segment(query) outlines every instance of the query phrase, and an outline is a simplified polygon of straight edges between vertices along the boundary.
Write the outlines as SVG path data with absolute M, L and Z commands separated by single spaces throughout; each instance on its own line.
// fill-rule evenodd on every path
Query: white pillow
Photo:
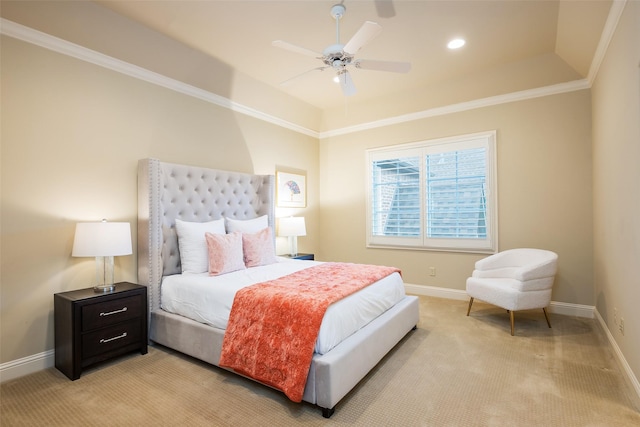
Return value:
M 237 231 L 243 233 L 256 233 L 268 227 L 268 218 L 267 214 L 262 216 L 254 219 L 246 220 L 239 220 L 228 218 L 226 218 L 226 229 L 227 233 L 231 233 Z
M 225 226 L 224 219 L 221 219 L 208 222 L 189 222 L 176 219 L 176 231 L 178 236 L 178 240 L 182 273 L 201 273 L 208 272 L 209 268 L 209 261 L 207 244 L 205 237 L 205 233 L 218 234 L 225 234 Z

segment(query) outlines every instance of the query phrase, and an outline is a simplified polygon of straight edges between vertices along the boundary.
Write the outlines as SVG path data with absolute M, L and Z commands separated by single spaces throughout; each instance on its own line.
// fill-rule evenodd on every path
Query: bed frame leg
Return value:
M 324 418 L 330 418 L 333 414 L 335 410 L 335 406 L 334 408 L 321 408 L 322 410 L 322 414 Z

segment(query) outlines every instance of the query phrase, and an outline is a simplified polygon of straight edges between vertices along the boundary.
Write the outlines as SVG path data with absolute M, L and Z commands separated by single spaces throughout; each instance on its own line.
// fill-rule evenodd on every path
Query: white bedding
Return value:
M 221 329 L 226 329 L 228 319 L 235 294 L 239 289 L 253 284 L 275 279 L 320 263 L 316 261 L 294 260 L 279 257 L 279 262 L 274 264 L 250 268 L 218 276 L 210 276 L 206 273 L 198 274 L 177 274 L 164 277 L 161 288 L 161 307 L 166 311 L 184 316 Z M 315 347 L 315 353 L 323 354 L 398 302 L 405 296 L 404 287 L 401 277 L 397 272 L 329 306 L 323 320 Z

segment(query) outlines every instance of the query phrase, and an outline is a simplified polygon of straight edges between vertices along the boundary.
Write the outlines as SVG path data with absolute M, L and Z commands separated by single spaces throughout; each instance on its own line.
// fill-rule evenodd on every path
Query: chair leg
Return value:
M 509 311 L 510 317 L 511 331 L 511 335 L 514 336 L 514 311 L 512 310 Z
M 545 317 L 547 323 L 549 328 L 551 328 L 551 326 L 549 318 L 547 313 L 546 308 L 543 308 L 543 310 Z
M 474 298 L 472 297 L 470 297 L 470 299 L 467 312 L 467 316 L 469 316 L 472 304 L 473 304 Z

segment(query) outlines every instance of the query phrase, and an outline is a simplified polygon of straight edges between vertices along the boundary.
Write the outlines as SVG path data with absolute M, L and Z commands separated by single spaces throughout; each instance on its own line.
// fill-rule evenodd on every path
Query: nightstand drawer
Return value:
M 132 296 L 125 298 L 93 304 L 82 307 L 82 332 L 114 324 L 131 319 L 141 317 L 142 296 Z
M 115 283 L 115 291 L 98 293 L 92 288 L 88 288 L 54 294 L 55 340 L 55 367 L 73 381 L 81 376 L 82 370 L 92 365 L 109 360 L 138 349 L 142 355 L 147 353 L 147 318 L 148 314 L 147 303 L 147 287 L 127 282 Z
M 141 338 L 140 322 L 139 318 L 132 321 L 105 328 L 84 335 L 82 341 L 82 358 L 84 359 L 111 351 L 115 349 L 139 342 Z

